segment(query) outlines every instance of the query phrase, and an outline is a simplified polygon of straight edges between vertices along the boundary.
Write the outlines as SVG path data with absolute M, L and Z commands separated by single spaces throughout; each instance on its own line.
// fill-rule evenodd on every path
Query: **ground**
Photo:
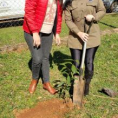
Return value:
M 68 101 L 66 104 L 62 99 L 58 99 L 54 98 L 56 99 L 51 99 L 46 101 L 40 102 L 33 108 L 32 109 L 28 109 L 20 111 L 20 114 L 18 111 L 14 112 L 14 113 L 16 117 L 17 118 L 50 118 L 48 117 L 53 118 L 63 118 L 65 113 L 70 112 L 68 111 L 72 110 L 73 106 L 72 101 Z

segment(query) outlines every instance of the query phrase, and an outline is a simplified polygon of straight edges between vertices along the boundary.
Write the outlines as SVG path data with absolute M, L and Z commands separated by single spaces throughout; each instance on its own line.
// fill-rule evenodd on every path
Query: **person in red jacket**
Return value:
M 41 67 L 42 68 L 43 82 L 43 88 L 49 92 L 49 93 L 54 94 L 57 92 L 51 85 L 49 79 L 49 56 L 52 45 L 53 35 L 54 34 L 56 41 L 56 42 L 59 46 L 60 42 L 60 38 L 59 34 L 61 31 L 62 13 L 62 8 L 61 4 L 59 0 L 26 0 L 25 7 L 24 24 L 23 23 L 24 35 L 25 39 L 28 45 L 29 49 L 31 53 L 32 59 L 32 79 L 31 83 L 29 87 L 29 91 L 31 94 L 34 93 L 35 90 L 38 82 L 40 71 Z

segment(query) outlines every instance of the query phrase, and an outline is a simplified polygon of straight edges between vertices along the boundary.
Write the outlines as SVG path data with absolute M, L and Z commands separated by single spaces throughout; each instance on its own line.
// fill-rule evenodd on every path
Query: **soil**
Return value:
M 20 43 L 16 45 L 6 45 L 2 47 L 0 47 L 0 53 L 4 53 L 17 52 L 22 52 L 23 50 L 27 50 L 28 49 L 28 45 L 27 47 L 26 43 Z
M 112 117 L 113 118 L 118 118 L 118 114 Z
M 115 29 L 107 29 L 103 31 L 101 31 L 101 36 L 103 36 L 107 34 L 108 35 L 110 35 L 114 33 L 118 33 L 118 28 L 113 28 Z
M 64 100 L 55 98 L 56 99 L 52 99 L 45 101 L 39 102 L 34 108 L 22 110 L 22 111 L 14 113 L 16 118 L 64 118 L 65 113 L 67 113 L 71 110 L 73 109 L 73 105 L 71 100 L 67 100 L 69 101 L 65 103 Z

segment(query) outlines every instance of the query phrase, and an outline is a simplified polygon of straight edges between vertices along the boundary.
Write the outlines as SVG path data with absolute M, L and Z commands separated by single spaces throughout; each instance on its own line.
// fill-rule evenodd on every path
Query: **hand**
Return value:
M 61 40 L 59 34 L 56 34 L 55 38 L 57 46 L 58 45 L 62 44 L 61 43 Z
M 34 43 L 33 41 L 33 46 L 36 46 L 37 48 L 41 45 L 41 41 L 40 37 L 38 33 L 33 33 L 33 37 Z
M 88 40 L 89 35 L 83 32 L 79 32 L 78 35 L 82 40 L 82 41 L 87 42 Z
M 85 16 L 85 17 L 88 22 L 92 22 L 90 21 L 95 20 L 95 17 L 92 15 L 89 14 Z

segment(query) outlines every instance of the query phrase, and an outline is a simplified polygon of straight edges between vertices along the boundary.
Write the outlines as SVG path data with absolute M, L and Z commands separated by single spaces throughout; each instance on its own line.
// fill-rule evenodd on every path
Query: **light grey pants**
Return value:
M 44 82 L 49 82 L 49 57 L 52 45 L 53 35 L 53 33 L 47 34 L 43 33 L 39 33 L 41 40 L 41 44 L 39 48 L 33 46 L 33 39 L 32 35 L 25 32 L 24 31 L 24 36 L 30 50 L 32 58 L 32 78 L 35 79 L 39 79 L 39 77 L 41 66 L 42 68 L 43 82 L 46 83 Z

